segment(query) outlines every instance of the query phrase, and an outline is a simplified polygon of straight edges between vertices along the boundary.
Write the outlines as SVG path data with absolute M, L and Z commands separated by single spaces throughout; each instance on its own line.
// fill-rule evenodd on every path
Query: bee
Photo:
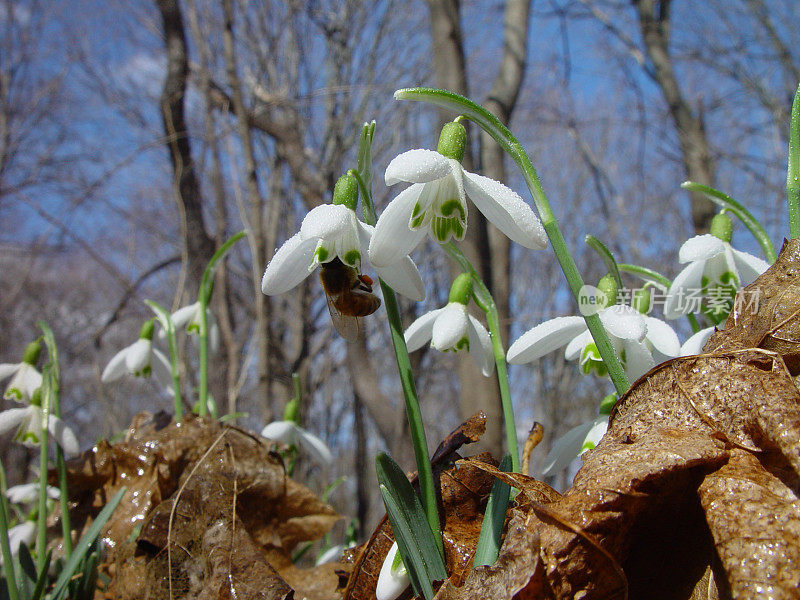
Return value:
M 334 326 L 341 336 L 348 341 L 352 342 L 357 338 L 359 331 L 358 317 L 363 317 L 374 313 L 381 305 L 381 299 L 372 293 L 373 280 L 356 269 L 345 264 L 337 257 L 329 262 L 321 264 L 320 280 L 326 296 L 327 304 Z

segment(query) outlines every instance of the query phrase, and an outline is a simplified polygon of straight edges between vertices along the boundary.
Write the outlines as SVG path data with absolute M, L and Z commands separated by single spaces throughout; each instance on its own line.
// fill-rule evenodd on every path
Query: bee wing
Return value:
M 344 315 L 334 306 L 333 301 L 330 295 L 326 293 L 326 301 L 333 325 L 342 338 L 349 342 L 354 342 L 358 337 L 360 328 L 358 318 L 348 315 Z

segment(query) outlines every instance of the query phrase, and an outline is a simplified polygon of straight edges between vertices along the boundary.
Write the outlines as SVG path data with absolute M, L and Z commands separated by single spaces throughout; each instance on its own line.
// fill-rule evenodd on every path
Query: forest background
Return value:
M 255 431 L 281 417 L 297 372 L 303 385 L 302 423 L 329 443 L 337 459 L 329 470 L 301 460 L 298 475 L 318 491 L 342 474 L 348 478 L 329 499 L 340 513 L 359 520 L 362 539 L 383 512 L 374 476 L 373 457 L 385 448 L 408 470 L 413 463 L 401 393 L 383 311 L 362 321 L 365 337 L 348 345 L 332 330 L 320 284 L 312 278 L 285 296 L 270 298 L 260 293 L 260 277 L 275 248 L 296 231 L 304 213 L 329 199 L 336 178 L 354 165 L 361 123 L 376 119 L 374 192 L 379 212 L 397 192 L 383 186 L 382 171 L 394 155 L 411 148 L 434 148 L 444 115 L 420 104 L 393 102 L 394 89 L 425 84 L 467 94 L 506 121 L 531 156 L 587 283 L 603 275 L 602 263 L 582 242 L 588 233 L 602 239 L 622 262 L 643 264 L 674 278 L 679 244 L 708 227 L 714 208 L 678 187 L 686 179 L 713 185 L 748 206 L 778 246 L 787 230 L 784 205 L 789 112 L 800 75 L 800 6 L 792 0 L 670 0 L 347 1 L 198 0 L 23 2 L 4 0 L 0 6 L 0 362 L 18 362 L 42 318 L 52 326 L 62 355 L 62 414 L 87 449 L 96 439 L 120 435 L 139 411 L 171 410 L 172 399 L 151 380 L 131 379 L 109 386 L 99 381 L 109 357 L 135 340 L 143 321 L 151 317 L 144 298 L 174 309 L 194 301 L 204 267 L 216 248 L 239 229 L 248 231 L 217 274 L 212 307 L 221 329 L 220 350 L 212 360 L 210 389 L 222 413 L 245 412 L 235 423 Z M 506 345 L 525 330 L 552 317 L 576 312 L 552 253 L 519 252 L 472 211 L 469 237 L 462 245 L 498 300 Z M 551 442 L 575 425 L 593 418 L 610 383 L 583 375 L 556 352 L 531 365 L 510 369 L 520 439 L 536 419 L 547 432 L 531 463 L 535 476 Z M 412 356 L 431 446 L 479 408 L 490 417 L 482 447 L 500 455 L 502 434 L 496 379 L 482 377 L 467 356 L 420 351 Z M 444 254 L 429 246 L 415 255 L 427 287 L 424 303 L 401 303 L 404 323 L 446 302 L 452 268 Z M 472 127 L 464 166 L 524 191 L 520 176 L 492 141 Z M 26 477 L 33 455 L 3 439 L 0 451 L 12 484 Z M 185 388 L 194 388 L 196 358 L 191 341 L 182 338 Z M 758 254 L 757 245 L 739 225 L 734 246 Z M 564 472 L 546 479 L 563 490 L 570 476 Z M 690 328 L 678 323 L 685 340 Z

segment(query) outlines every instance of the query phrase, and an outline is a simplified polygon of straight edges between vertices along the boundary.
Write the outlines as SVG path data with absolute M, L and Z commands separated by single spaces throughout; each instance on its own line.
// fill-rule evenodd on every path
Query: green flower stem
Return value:
M 681 184 L 681 188 L 691 191 L 702 193 L 710 200 L 716 204 L 736 215 L 749 230 L 761 247 L 766 259 L 770 263 L 774 263 L 777 257 L 775 250 L 769 237 L 763 227 L 751 213 L 741 204 L 732 198 L 720 191 L 709 186 L 694 182 L 688 181 Z
M 73 549 L 66 468 L 63 450 L 57 443 L 55 456 L 60 494 L 59 498 L 63 543 L 65 558 L 69 559 Z M 38 321 L 37 324 L 43 332 L 43 338 L 48 351 L 51 374 L 50 388 L 51 392 L 51 413 L 58 418 L 61 419 L 60 398 L 60 372 L 58 352 L 53 333 L 50 327 L 42 321 Z
M 217 265 L 234 244 L 246 235 L 246 231 L 240 231 L 227 240 L 214 254 L 207 265 L 202 277 L 198 297 L 200 305 L 199 358 L 199 407 L 198 412 L 200 416 L 205 416 L 208 411 L 208 331 L 207 308 L 211 297 L 213 278 Z
M 166 335 L 168 342 L 170 361 L 170 368 L 173 380 L 174 412 L 174 418 L 178 421 L 182 420 L 182 396 L 180 390 L 180 377 L 175 329 L 169 312 L 163 307 L 154 301 L 150 300 L 145 300 L 145 302 L 155 313 Z
M 567 248 L 556 219 L 536 172 L 522 146 L 508 129 L 492 114 L 468 99 L 451 92 L 429 88 L 407 88 L 394 92 L 395 99 L 423 101 L 454 111 L 475 122 L 495 139 L 505 151 L 509 154 L 519 167 L 530 191 L 538 213 L 572 293 L 577 303 L 583 280 Z M 597 314 L 583 317 L 584 318 L 618 393 L 622 394 L 628 389 L 629 383 Z
M 492 342 L 493 354 L 497 371 L 499 388 L 504 419 L 508 452 L 511 458 L 511 466 L 512 472 L 520 472 L 520 461 L 513 407 L 508 379 L 506 358 L 501 336 L 500 322 L 496 304 L 488 289 L 470 262 L 453 241 L 442 246 L 445 250 L 459 265 L 466 272 L 471 274 L 474 284 L 474 293 L 473 297 L 486 316 Z
M 693 333 L 698 333 L 702 328 L 699 323 L 696 316 L 691 313 L 686 315 L 692 329 Z
M 9 600 L 19 600 L 16 584 L 17 580 L 8 537 L 8 525 L 9 521 L 8 512 L 8 504 L 6 498 L 6 483 L 4 469 L 0 461 L 0 553 L 3 559 L 3 574 L 6 580 Z
M 37 518 L 36 555 L 37 572 L 41 573 L 45 566 L 46 553 L 47 513 L 47 483 L 48 461 L 47 453 L 49 437 L 48 425 L 50 413 L 50 402 L 52 391 L 52 374 L 51 367 L 49 363 L 43 370 L 42 404 L 40 408 L 43 412 L 42 417 L 39 444 L 40 455 L 38 513 Z
M 787 194 L 790 235 L 792 239 L 800 237 L 800 87 L 799 85 L 793 100 L 791 113 L 787 178 Z
M 599 239 L 592 235 L 587 235 L 585 239 L 586 243 L 600 256 L 608 272 L 614 279 L 619 290 L 623 288 L 619 267 L 611 252 Z
M 436 491 L 419 402 L 395 294 L 392 288 L 379 279 L 388 320 L 404 397 L 406 410 L 419 478 L 423 509 L 440 552 L 444 557 L 443 546 Z M 364 219 L 367 224 L 374 226 L 378 222 L 371 194 L 371 146 L 375 125 L 374 121 L 363 126 L 358 153 L 358 170 L 349 171 L 358 183 L 362 198 L 361 205 Z
M 636 265 L 624 263 L 618 263 L 618 268 L 621 272 L 625 272 L 637 275 L 638 276 L 646 281 L 651 282 L 663 287 L 666 292 L 672 284 L 671 280 L 654 270 Z

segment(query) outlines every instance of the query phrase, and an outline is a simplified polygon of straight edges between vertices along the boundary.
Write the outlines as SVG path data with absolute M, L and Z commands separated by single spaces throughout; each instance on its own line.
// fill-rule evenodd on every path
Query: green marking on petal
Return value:
M 585 440 L 581 448 L 581 453 L 585 452 L 583 451 L 591 450 L 595 448 L 595 443 L 590 440 Z
M 354 249 L 345 253 L 341 258 L 344 263 L 350 266 L 354 266 L 358 264 L 361 259 L 361 254 L 359 250 Z
M 8 388 L 5 393 L 4 398 L 7 399 L 13 399 L 15 398 L 20 401 L 22 400 L 22 393 L 18 388 L 14 387 L 12 388 Z
M 200 330 L 199 324 L 195 323 L 189 323 L 191 324 L 187 325 L 186 330 L 189 333 L 195 333 L 199 334 Z
M 318 262 L 323 263 L 327 261 L 330 255 L 330 253 L 328 249 L 322 246 L 321 246 L 316 249 L 315 254 Z
M 455 346 L 455 351 L 457 352 L 461 350 L 466 350 L 468 351 L 470 347 L 469 340 L 466 336 L 457 342 Z
M 15 439 L 21 443 L 30 442 L 35 445 L 39 445 L 39 438 L 34 432 L 30 431 L 25 431 L 18 435 Z
M 593 373 L 600 377 L 604 377 L 608 374 L 608 370 L 594 342 L 589 342 L 582 351 L 580 361 L 580 369 L 582 373 L 588 375 Z M 623 366 L 625 361 L 621 359 Z
M 414 206 L 409 222 L 409 228 L 413 230 L 418 229 L 423 223 L 425 218 L 426 212 L 422 208 L 418 201 Z
M 465 220 L 466 212 L 461 202 L 457 199 L 450 199 L 441 203 L 439 207 L 439 213 L 445 217 L 452 217 L 456 211 L 460 219 Z

